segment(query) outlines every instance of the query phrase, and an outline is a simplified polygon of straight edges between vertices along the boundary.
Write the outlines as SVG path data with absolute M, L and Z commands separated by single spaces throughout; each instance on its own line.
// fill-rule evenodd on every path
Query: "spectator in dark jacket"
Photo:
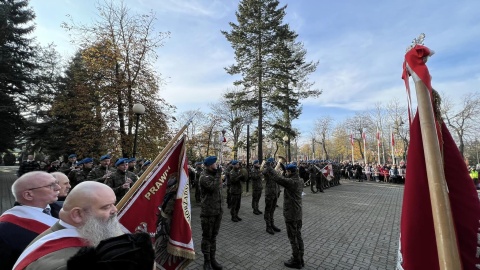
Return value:
M 28 172 L 40 170 L 40 164 L 36 161 L 34 160 L 34 156 L 29 154 L 27 159 L 21 163 L 17 174 L 19 177 Z

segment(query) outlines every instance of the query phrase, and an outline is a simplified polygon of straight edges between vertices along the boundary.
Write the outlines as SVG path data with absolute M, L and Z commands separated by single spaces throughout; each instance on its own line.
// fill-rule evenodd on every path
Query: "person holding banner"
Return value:
M 216 261 L 216 238 L 219 231 L 223 213 L 222 204 L 222 188 L 221 169 L 217 169 L 217 156 L 208 156 L 203 162 L 205 169 L 199 180 L 201 192 L 201 220 L 202 234 L 201 249 L 204 256 L 204 262 L 203 269 L 220 269 L 224 268 Z

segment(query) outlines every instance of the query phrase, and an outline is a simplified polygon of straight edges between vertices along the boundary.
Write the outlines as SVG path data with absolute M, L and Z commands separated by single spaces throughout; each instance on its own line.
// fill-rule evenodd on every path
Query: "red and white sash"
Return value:
M 8 222 L 16 225 L 39 234 L 48 229 L 58 221 L 58 219 L 31 208 L 23 206 L 14 206 L 14 207 L 4 212 L 0 217 L 0 222 Z
M 56 231 L 46 235 L 36 241 L 27 248 L 23 252 L 18 259 L 13 268 L 15 270 L 22 270 L 24 269 L 33 262 L 46 255 L 62 249 L 73 247 L 83 247 L 88 245 L 78 232 L 77 229 L 61 229 L 63 230 Z

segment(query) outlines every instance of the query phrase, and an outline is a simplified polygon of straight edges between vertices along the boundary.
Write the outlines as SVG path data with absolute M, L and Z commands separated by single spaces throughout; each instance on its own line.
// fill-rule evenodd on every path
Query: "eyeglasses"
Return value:
M 47 188 L 47 187 L 51 189 L 52 190 L 54 190 L 56 186 L 60 186 L 59 183 L 59 181 L 56 181 L 52 183 L 47 185 L 33 188 L 27 189 L 29 190 L 33 190 L 43 188 Z

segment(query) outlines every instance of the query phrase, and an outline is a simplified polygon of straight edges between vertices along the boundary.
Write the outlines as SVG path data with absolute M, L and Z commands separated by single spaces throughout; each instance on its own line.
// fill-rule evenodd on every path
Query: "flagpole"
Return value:
M 149 176 L 150 172 L 163 160 L 165 156 L 173 145 L 183 133 L 192 121 L 196 113 L 187 121 L 187 122 L 177 133 L 164 148 L 158 156 L 155 159 L 141 176 L 128 191 L 117 204 L 116 207 L 119 213 L 120 212 L 133 195 L 145 180 L 145 178 Z
M 378 126 L 377 127 L 377 135 L 376 133 L 377 137 L 377 156 L 378 164 L 381 164 L 380 159 L 380 136 Z
M 364 150 L 364 164 L 366 167 L 367 163 L 366 147 L 366 138 L 365 127 L 363 130 L 362 138 L 363 136 Z
M 354 164 L 354 148 L 353 137 L 353 133 L 352 133 L 350 138 L 351 148 L 352 164 Z
M 391 144 L 390 142 L 391 146 L 391 152 L 392 160 L 392 164 L 397 164 L 395 163 L 394 148 L 394 136 L 391 126 L 390 128 Z
M 415 84 L 418 106 L 418 110 L 427 172 L 429 192 L 431 200 L 433 219 L 435 226 L 435 232 L 440 269 L 448 270 L 453 269 L 461 269 L 461 266 L 453 220 L 446 181 L 437 134 L 431 99 L 427 88 L 423 82 L 418 79 Z

